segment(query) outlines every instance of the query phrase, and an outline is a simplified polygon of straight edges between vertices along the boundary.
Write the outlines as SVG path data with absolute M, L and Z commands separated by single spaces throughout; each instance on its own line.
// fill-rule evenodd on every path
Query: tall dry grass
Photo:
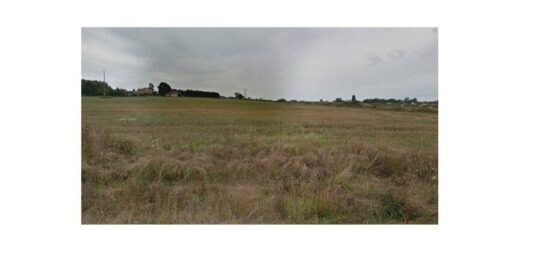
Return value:
M 437 171 L 437 114 L 385 111 L 369 109 L 281 103 L 268 103 L 190 98 L 82 98 L 82 223 L 350 223 L 384 224 L 389 223 L 438 223 Z

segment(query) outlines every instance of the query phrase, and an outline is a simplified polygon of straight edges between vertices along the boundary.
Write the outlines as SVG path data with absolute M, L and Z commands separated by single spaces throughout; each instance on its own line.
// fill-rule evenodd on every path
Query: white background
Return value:
M 381 1 L 375 4 L 364 1 L 213 1 L 185 2 L 181 1 L 49 1 L 2 1 L 0 9 L 0 137 L 0 258 L 166 258 L 170 257 L 327 258 L 367 257 L 378 258 L 548 258 L 549 208 L 549 117 L 548 99 L 550 46 L 548 8 L 542 1 Z M 439 43 L 440 157 L 439 225 L 427 226 L 303 226 L 275 225 L 255 226 L 139 225 L 96 226 L 80 224 L 80 31 L 83 26 L 375 26 L 434 26 L 439 27 Z

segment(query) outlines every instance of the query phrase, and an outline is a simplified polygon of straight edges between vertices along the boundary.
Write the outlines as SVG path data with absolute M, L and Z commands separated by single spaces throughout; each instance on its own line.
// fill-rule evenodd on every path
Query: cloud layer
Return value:
M 360 99 L 377 97 L 390 98 L 415 97 L 424 100 L 437 100 L 438 38 L 437 29 L 429 28 L 82 28 L 82 77 L 88 79 L 102 79 L 102 71 L 106 70 L 108 83 L 115 87 L 130 89 L 144 87 L 150 82 L 157 85 L 162 81 L 169 83 L 173 88 L 215 91 L 227 96 L 246 88 L 249 96 L 274 99 L 279 98 L 306 100 L 331 100 L 337 97 L 348 99 L 354 94 Z

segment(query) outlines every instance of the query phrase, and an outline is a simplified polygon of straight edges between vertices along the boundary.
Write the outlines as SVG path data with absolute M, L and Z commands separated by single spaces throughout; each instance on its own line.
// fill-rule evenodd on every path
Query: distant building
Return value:
M 150 88 L 142 88 L 135 91 L 136 92 L 131 92 L 131 95 L 135 96 L 139 96 L 152 95 L 154 94 L 154 90 Z
M 171 90 L 168 95 L 169 96 L 173 97 L 177 97 L 178 95 L 178 91 L 176 90 Z

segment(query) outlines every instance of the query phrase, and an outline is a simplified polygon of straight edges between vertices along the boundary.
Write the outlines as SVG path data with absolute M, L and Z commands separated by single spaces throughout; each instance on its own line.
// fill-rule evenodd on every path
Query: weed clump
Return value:
M 132 142 L 131 140 L 118 137 L 108 137 L 106 140 L 106 144 L 108 148 L 115 152 L 120 154 L 127 155 L 133 154 L 136 149 L 136 145 L 133 140 Z
M 132 178 L 137 185 L 142 187 L 147 186 L 156 180 L 158 181 L 159 174 L 161 169 L 161 163 L 157 161 L 150 161 L 145 167 L 141 168 L 134 168 L 132 171 Z
M 417 208 L 408 204 L 407 204 L 406 200 L 402 198 L 391 192 L 389 192 L 382 196 L 381 201 L 381 205 L 383 209 L 383 214 L 384 218 L 390 221 L 396 221 L 402 223 L 406 223 L 417 218 L 421 216 L 420 210 Z

